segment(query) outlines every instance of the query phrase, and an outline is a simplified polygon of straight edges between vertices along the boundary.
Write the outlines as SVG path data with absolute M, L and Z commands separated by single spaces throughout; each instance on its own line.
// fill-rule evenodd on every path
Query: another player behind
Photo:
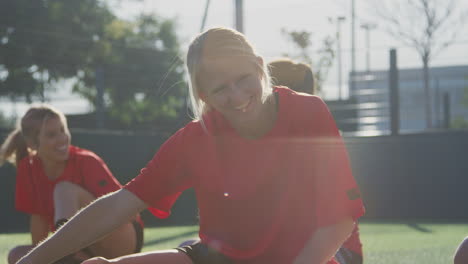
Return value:
M 311 94 L 316 94 L 316 83 L 312 69 L 310 65 L 304 63 L 296 62 L 288 58 L 283 58 L 269 62 L 269 68 L 272 80 L 274 84 L 279 85 L 286 86 L 296 91 Z M 359 230 L 357 220 L 354 228 L 349 238 L 345 241 L 336 254 L 335 257 L 340 264 L 363 264 L 363 257 L 362 244 L 360 240 Z
M 93 152 L 74 146 L 70 144 L 71 139 L 65 116 L 59 111 L 51 106 L 45 104 L 31 107 L 21 119 L 19 126 L 11 132 L 0 148 L 0 165 L 9 160 L 16 166 L 17 172 L 16 180 L 15 205 L 16 209 L 30 215 L 30 230 L 32 241 L 32 245 L 21 245 L 14 248 L 9 252 L 8 263 L 13 264 L 34 247 L 38 243 L 61 226 L 81 208 L 87 205 L 100 196 L 120 189 L 121 185 L 112 174 L 102 159 Z M 123 224 L 104 238 L 76 253 L 63 258 L 60 263 L 79 263 L 83 260 L 96 256 L 104 256 L 112 258 L 127 254 L 139 252 L 143 243 L 142 222 L 137 214 L 131 220 Z

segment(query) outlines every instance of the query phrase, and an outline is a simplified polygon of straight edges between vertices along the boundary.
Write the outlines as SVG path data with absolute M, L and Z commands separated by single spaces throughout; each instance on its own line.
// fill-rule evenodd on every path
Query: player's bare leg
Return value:
M 136 232 L 133 224 L 129 222 L 118 228 L 108 235 L 94 244 L 88 247 L 85 252 L 92 253 L 93 256 L 102 256 L 108 258 L 113 258 L 124 255 L 135 253 L 137 243 Z M 55 222 L 70 218 L 80 209 L 91 203 L 95 198 L 92 194 L 80 186 L 69 182 L 61 182 L 56 185 L 54 192 Z

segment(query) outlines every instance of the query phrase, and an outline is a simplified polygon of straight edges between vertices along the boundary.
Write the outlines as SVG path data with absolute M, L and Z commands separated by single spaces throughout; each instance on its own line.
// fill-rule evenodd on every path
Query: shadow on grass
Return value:
M 425 233 L 432 233 L 432 230 L 431 230 L 420 225 L 416 223 L 408 223 L 407 226 L 418 231 Z
M 162 238 L 158 239 L 151 240 L 149 241 L 145 241 L 145 246 L 149 246 L 152 245 L 169 241 L 175 239 L 184 237 L 189 236 L 197 235 L 198 234 L 198 230 L 194 231 L 191 231 L 179 234 L 172 236 Z M 181 243 L 184 241 L 180 241 Z

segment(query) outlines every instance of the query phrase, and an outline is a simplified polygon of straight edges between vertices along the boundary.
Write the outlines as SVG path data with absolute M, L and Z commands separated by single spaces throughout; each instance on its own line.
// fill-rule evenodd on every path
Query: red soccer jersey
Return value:
M 118 181 L 112 174 L 102 159 L 93 152 L 70 145 L 69 152 L 69 157 L 65 168 L 62 174 L 56 180 L 51 180 L 45 175 L 41 160 L 36 156 L 31 158 L 27 157 L 23 158 L 19 163 L 17 168 L 16 191 L 16 198 L 15 205 L 17 210 L 30 214 L 37 214 L 46 218 L 49 224 L 50 230 L 55 230 L 54 223 L 54 215 L 53 192 L 55 185 L 62 181 L 68 181 L 81 186 L 97 197 L 101 196 L 107 193 L 120 189 L 121 185 Z
M 195 188 L 200 214 L 200 237 L 203 242 L 234 259 L 235 263 L 291 263 L 318 228 L 334 224 L 348 216 L 357 219 L 365 212 L 351 170 L 346 150 L 332 117 L 326 106 L 320 98 L 295 92 L 284 87 L 277 87 L 274 91 L 277 95 L 279 105 L 277 119 L 273 128 L 262 138 L 251 140 L 240 137 L 224 118 L 213 110 L 205 118 L 206 132 L 200 122 L 191 122 L 165 142 L 158 152 L 137 177 L 124 187 L 152 206 L 151 210 L 157 217 L 167 217 L 174 202 L 182 191 L 191 187 Z M 328 263 L 337 263 L 333 259 Z

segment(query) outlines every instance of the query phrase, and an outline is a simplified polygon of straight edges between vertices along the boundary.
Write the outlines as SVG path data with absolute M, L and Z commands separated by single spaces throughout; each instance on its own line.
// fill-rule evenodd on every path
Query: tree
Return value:
M 45 89 L 52 88 L 54 82 L 62 78 L 69 78 L 75 76 L 79 70 L 90 61 L 93 54 L 91 51 L 95 48 L 94 41 L 95 37 L 101 35 L 106 24 L 113 19 L 113 15 L 102 1 L 88 0 L 79 1 L 69 0 L 50 0 L 38 1 L 16 0 L 2 0 L 0 6 L 0 95 L 7 95 L 11 97 L 17 97 L 24 96 L 29 103 L 33 96 L 39 96 L 40 100 L 45 100 L 44 95 Z
M 95 62 L 93 66 L 85 69 L 73 89 L 87 98 L 96 107 L 96 69 L 101 68 L 106 101 L 107 112 L 112 119 L 119 121 L 120 125 L 126 128 L 132 128 L 153 127 L 157 125 L 155 121 L 159 123 L 173 119 L 177 119 L 183 112 L 185 104 L 185 84 L 183 80 L 183 64 L 180 58 L 180 50 L 174 27 L 173 21 L 161 19 L 153 15 L 142 15 L 135 21 L 127 21 L 115 19 L 107 26 L 104 33 L 97 42 L 103 51 L 94 58 Z
M 106 5 L 107 1 L 85 0 L 48 0 L 38 1 L 16 0 L 2 0 L 0 4 L 0 96 L 8 96 L 13 99 L 24 97 L 29 102 L 39 99 L 45 101 L 44 91 L 48 89 L 60 89 L 56 85 L 58 80 L 67 79 L 74 81 L 74 91 L 82 95 L 94 105 L 98 106 L 97 82 L 102 79 L 105 102 L 108 115 L 124 127 L 134 127 L 143 123 L 148 124 L 163 120 L 177 119 L 181 115 L 185 105 L 182 62 L 179 58 L 179 44 L 176 35 L 173 21 L 160 18 L 153 15 L 142 15 L 133 21 L 125 21 L 117 18 Z
M 329 70 L 332 65 L 335 54 L 335 50 L 333 49 L 334 41 L 332 37 L 326 36 L 322 41 L 322 46 L 318 49 L 317 54 L 317 59 L 313 59 L 310 55 L 311 54 L 312 42 L 311 38 L 313 33 L 306 31 L 298 31 L 282 29 L 282 34 L 294 44 L 298 48 L 299 52 L 294 55 L 288 54 L 284 54 L 284 55 L 304 62 L 311 65 L 316 81 L 316 89 L 318 94 L 323 94 L 323 84 L 326 79 Z
M 441 51 L 451 45 L 455 40 L 459 32 L 464 29 L 463 26 L 468 16 L 468 12 L 457 7 L 458 1 L 456 0 L 443 1 L 435 0 L 368 0 L 372 8 L 372 12 L 380 19 L 384 21 L 384 29 L 393 37 L 416 50 L 420 56 L 423 66 L 423 72 L 425 103 L 426 121 L 428 129 L 432 127 L 432 111 L 429 69 L 431 60 Z

